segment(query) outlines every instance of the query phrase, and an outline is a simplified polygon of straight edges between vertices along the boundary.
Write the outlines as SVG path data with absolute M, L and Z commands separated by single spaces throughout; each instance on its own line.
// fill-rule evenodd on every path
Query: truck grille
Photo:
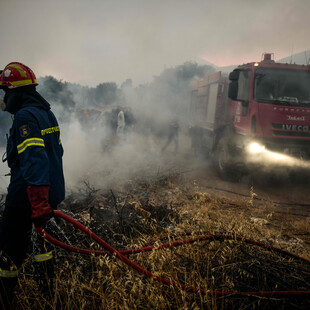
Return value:
M 310 126 L 306 125 L 297 125 L 283 124 L 279 124 L 273 123 L 272 125 L 275 130 L 273 130 L 274 135 L 281 136 L 304 137 L 310 137 Z
M 286 136 L 303 137 L 310 137 L 310 133 L 309 132 L 305 132 L 299 131 L 300 132 L 290 131 L 278 131 L 274 130 L 273 133 L 278 136 Z

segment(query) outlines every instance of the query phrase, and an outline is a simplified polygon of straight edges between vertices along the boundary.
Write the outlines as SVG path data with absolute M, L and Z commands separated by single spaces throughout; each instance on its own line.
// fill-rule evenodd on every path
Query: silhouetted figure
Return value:
M 126 123 L 125 122 L 125 116 L 123 111 L 122 110 L 118 113 L 117 120 L 117 127 L 116 134 L 120 142 L 124 140 L 124 131 Z
M 169 125 L 168 135 L 168 139 L 166 143 L 163 147 L 162 150 L 163 153 L 169 145 L 170 145 L 173 140 L 175 144 L 175 147 L 174 154 L 177 154 L 178 152 L 178 139 L 179 125 L 177 120 L 173 120 Z

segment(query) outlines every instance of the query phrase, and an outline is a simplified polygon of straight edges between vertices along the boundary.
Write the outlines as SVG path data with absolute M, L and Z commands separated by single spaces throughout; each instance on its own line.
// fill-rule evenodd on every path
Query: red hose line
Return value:
M 226 240 L 231 240 L 242 241 L 249 244 L 257 245 L 257 246 L 265 248 L 271 251 L 277 252 L 293 258 L 301 260 L 307 263 L 310 263 L 310 260 L 296 255 L 284 250 L 262 243 L 250 239 L 246 239 L 239 237 L 231 235 L 215 234 L 213 235 L 208 235 L 201 238 L 206 238 L 204 239 L 199 239 L 202 237 L 197 237 L 196 236 L 195 241 L 206 240 L 210 240 L 208 239 L 221 241 Z M 170 237 L 175 237 L 192 235 L 194 233 L 190 232 L 186 232 L 188 233 L 175 234 L 171 235 L 167 235 L 158 239 L 161 241 L 166 240 Z M 147 242 L 144 246 L 150 246 L 150 245 L 157 241 L 158 240 L 153 240 L 149 242 Z M 183 240 L 187 243 L 188 240 Z
M 118 251 L 111 246 L 83 225 L 67 215 L 59 211 L 55 210 L 55 216 L 59 217 L 72 224 L 77 228 L 82 231 L 103 247 L 106 251 L 115 256 L 137 271 L 166 285 L 177 287 L 189 292 L 198 292 L 204 294 L 209 294 L 219 296 L 233 296 L 237 297 L 246 296 L 273 297 L 310 296 L 310 291 L 268 291 L 246 292 L 223 291 L 209 290 L 187 286 L 171 280 L 155 275 L 149 271 L 138 265 L 123 255 L 126 254 L 131 254 L 154 249 L 154 246 L 133 250 Z M 47 234 L 41 227 L 35 227 L 36 231 L 43 237 L 55 245 L 60 246 L 68 250 L 86 254 L 93 254 L 100 255 L 106 253 L 102 251 L 93 251 L 74 247 L 63 243 Z M 238 237 L 215 235 L 205 236 L 164 244 L 156 248 L 166 248 L 172 246 L 176 246 L 187 243 L 192 243 L 199 240 L 222 240 L 227 239 L 244 240 Z M 267 248 L 271 250 L 277 250 L 286 254 L 290 254 L 290 256 L 301 259 L 309 263 L 310 261 L 308 260 L 297 256 L 285 251 L 251 240 L 247 240 L 246 242 Z
M 155 249 L 174 247 L 180 246 L 186 244 L 190 244 L 199 241 L 212 240 L 216 240 L 221 241 L 229 239 L 230 240 L 243 241 L 247 243 L 263 247 L 271 251 L 278 252 L 284 254 L 293 258 L 301 260 L 307 263 L 310 263 L 310 260 L 296 255 L 281 249 L 276 248 L 271 246 L 248 239 L 243 239 L 240 237 L 236 237 L 229 235 L 215 234 L 217 235 L 209 235 L 196 237 L 180 241 L 176 241 L 162 244 L 158 246 L 145 246 L 141 248 L 135 249 L 119 250 L 119 254 L 120 253 L 124 255 L 135 254 L 143 252 L 151 251 Z M 37 231 L 42 235 L 44 235 L 44 238 L 50 242 L 67 250 L 83 254 L 93 255 L 97 256 L 107 254 L 107 251 L 94 250 L 90 250 L 76 247 L 66 244 L 54 238 L 50 235 L 45 232 L 42 228 L 36 227 Z M 163 240 L 167 239 L 169 237 L 164 237 L 160 239 Z

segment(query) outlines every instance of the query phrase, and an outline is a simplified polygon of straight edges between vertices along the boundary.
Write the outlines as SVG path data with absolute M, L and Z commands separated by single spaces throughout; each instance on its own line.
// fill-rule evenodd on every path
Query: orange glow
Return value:
M 242 55 L 238 54 L 236 55 L 226 54 L 222 54 L 218 54 L 202 55 L 198 56 L 203 60 L 211 63 L 219 67 L 223 67 L 227 66 L 236 65 L 252 62 L 259 61 L 261 60 L 261 53 L 255 54 Z

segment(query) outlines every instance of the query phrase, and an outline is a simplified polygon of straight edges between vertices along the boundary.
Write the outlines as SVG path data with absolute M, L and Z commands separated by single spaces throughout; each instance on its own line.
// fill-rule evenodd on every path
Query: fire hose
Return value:
M 115 249 L 82 224 L 62 212 L 55 210 L 55 216 L 60 218 L 74 225 L 78 229 L 86 234 L 106 250 L 106 251 L 91 250 L 75 247 L 64 243 L 56 239 L 50 235 L 41 227 L 35 226 L 36 231 L 45 239 L 50 242 L 67 250 L 83 254 L 101 255 L 109 253 L 122 261 L 135 270 L 146 276 L 166 285 L 178 287 L 184 291 L 205 294 L 209 294 L 215 296 L 232 296 L 237 297 L 246 296 L 271 297 L 310 296 L 310 291 L 250 291 L 246 292 L 209 290 L 185 285 L 156 275 L 140 266 L 125 256 L 125 255 L 139 253 L 164 248 L 174 247 L 186 244 L 190 244 L 198 241 L 209 240 L 217 240 L 221 241 L 226 240 L 234 240 L 241 241 L 268 249 L 269 250 L 284 254 L 293 258 L 301 260 L 306 263 L 310 263 L 310 260 L 298 256 L 286 251 L 249 239 L 243 239 L 237 236 L 225 235 L 220 234 L 203 236 L 162 244 L 158 246 L 148 246 L 143 248 L 124 250 L 119 251 Z

